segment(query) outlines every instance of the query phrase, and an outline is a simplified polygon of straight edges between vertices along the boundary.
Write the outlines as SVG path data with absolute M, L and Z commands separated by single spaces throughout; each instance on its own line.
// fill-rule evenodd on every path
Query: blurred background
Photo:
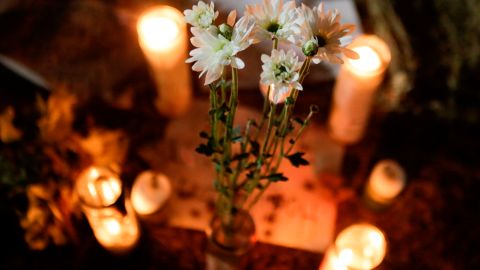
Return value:
M 183 10 L 192 6 L 196 1 L 103 0 L 1 0 L 0 5 L 0 240 L 2 269 L 83 269 L 87 267 L 110 269 L 202 269 L 204 240 L 202 235 L 171 228 L 156 232 L 155 238 L 167 239 L 156 245 L 150 239 L 143 239 L 137 251 L 128 256 L 113 257 L 101 249 L 95 241 L 82 214 L 72 187 L 81 170 L 91 164 L 119 164 L 125 186 L 130 188 L 136 175 L 144 169 L 162 168 L 162 160 L 188 161 L 197 157 L 184 157 L 165 142 L 168 127 L 176 118 L 159 112 L 154 101 L 157 97 L 156 82 L 139 44 L 136 25 L 139 15 L 153 5 L 164 4 Z M 357 219 L 366 219 L 381 225 L 389 237 L 389 252 L 379 269 L 480 269 L 480 263 L 480 97 L 480 2 L 476 0 L 433 0 L 411 1 L 389 0 L 340 0 L 324 2 L 330 7 L 338 7 L 344 15 L 342 21 L 358 24 L 357 33 L 376 34 L 387 43 L 392 55 L 392 60 L 375 98 L 365 135 L 355 143 L 341 145 L 342 153 L 337 171 L 317 172 L 315 182 L 327 191 L 337 210 L 335 232 Z M 369 212 L 361 209 L 360 198 L 367 178 L 375 163 L 385 158 L 394 159 L 403 166 L 408 176 L 408 186 L 387 212 Z M 314 121 L 321 130 L 327 125 L 338 68 L 323 63 L 312 68 L 298 106 L 306 109 L 311 102 L 319 106 L 320 112 Z M 252 269 L 317 269 L 321 256 L 295 249 L 279 249 L 267 245 L 259 251 Z M 269 51 L 269 44 L 241 53 L 248 67 L 241 71 L 240 102 L 247 109 L 259 113 L 263 102 L 258 83 L 261 67 L 258 56 Z M 224 18 L 235 7 L 241 14 L 245 4 L 258 1 L 217 0 L 214 5 L 221 10 L 220 18 Z M 193 103 L 208 100 L 208 93 L 198 75 L 191 72 Z M 317 1 L 303 1 L 314 6 Z M 155 152 L 147 153 L 153 144 Z

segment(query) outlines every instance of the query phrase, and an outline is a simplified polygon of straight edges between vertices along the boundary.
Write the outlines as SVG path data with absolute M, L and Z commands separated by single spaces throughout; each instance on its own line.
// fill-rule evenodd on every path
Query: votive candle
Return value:
M 125 211 L 119 205 L 122 192 L 122 184 L 117 175 L 110 170 L 102 167 L 94 167 L 92 166 L 81 173 L 76 183 L 76 191 L 79 197 L 82 209 L 87 219 L 98 242 L 106 249 L 114 253 L 123 253 L 129 251 L 137 242 L 139 238 L 139 227 L 129 200 L 125 201 Z
M 137 176 L 133 185 L 131 195 L 131 199 L 133 207 L 138 214 L 143 215 L 150 215 L 160 210 L 164 206 L 171 195 L 171 184 L 169 180 L 165 175 L 150 171 L 146 171 Z
M 373 225 L 367 224 L 356 224 L 346 228 L 339 234 L 334 243 L 327 251 L 319 269 L 322 270 L 369 270 L 375 268 L 382 262 L 386 252 L 386 240 L 382 231 Z
M 378 204 L 382 205 L 386 205 L 392 202 L 399 194 L 404 188 L 406 184 L 406 174 L 403 168 L 395 160 L 382 160 L 375 165 L 369 177 L 366 187 L 365 191 L 367 198 Z

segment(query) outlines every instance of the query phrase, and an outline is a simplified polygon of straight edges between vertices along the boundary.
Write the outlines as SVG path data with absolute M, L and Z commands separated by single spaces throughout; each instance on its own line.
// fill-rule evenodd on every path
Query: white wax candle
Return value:
M 406 183 L 406 174 L 402 167 L 396 162 L 392 160 L 383 160 L 376 164 L 371 173 L 367 185 L 366 190 L 366 194 L 368 198 L 379 204 L 387 204 L 393 200 L 404 188 Z
M 185 61 L 187 57 L 188 43 L 188 37 L 186 27 L 182 13 L 173 7 L 165 6 L 157 6 L 148 10 L 141 15 L 137 24 L 137 30 L 139 38 L 139 43 L 149 64 L 155 82 L 157 86 L 157 91 L 158 95 L 155 103 L 159 112 L 166 116 L 173 117 L 183 114 L 188 108 L 191 102 L 192 88 L 189 68 Z
M 114 253 L 124 253 L 132 249 L 138 241 L 140 234 L 139 227 L 132 209 L 129 202 L 126 203 L 127 214 L 123 214 L 117 209 L 110 208 L 102 209 L 101 210 L 88 208 L 84 209 L 85 213 L 96 238 L 99 243 L 106 249 Z
M 76 187 L 76 191 L 79 197 L 83 211 L 87 219 L 98 242 L 105 248 L 110 251 L 117 253 L 121 253 L 130 250 L 135 244 L 139 237 L 139 228 L 133 211 L 128 200 L 126 203 L 126 213 L 117 208 L 117 200 L 121 197 L 122 189 L 122 183 L 116 174 L 110 170 L 102 167 L 90 167 L 82 172 L 77 180 Z
M 361 139 L 368 121 L 371 106 L 377 89 L 383 79 L 384 73 L 390 62 L 390 52 L 388 47 L 382 40 L 375 36 L 371 35 L 364 35 L 357 38 L 349 47 L 360 55 L 360 59 L 345 59 L 345 63 L 342 66 L 334 89 L 333 102 L 328 124 L 330 133 L 333 138 L 344 143 L 354 143 Z
M 92 207 L 105 207 L 114 204 L 121 195 L 122 184 L 121 182 L 112 171 L 102 167 L 95 167 L 91 166 L 82 172 L 77 180 L 76 186 L 76 190 L 82 202 L 83 203 Z
M 148 215 L 153 213 L 159 210 L 167 201 L 171 194 L 171 185 L 169 179 L 165 175 L 161 174 L 157 174 L 151 171 L 147 171 L 140 174 L 136 179 L 133 185 L 131 194 L 131 198 L 133 207 L 138 214 L 143 215 Z
M 364 270 L 369 270 L 378 266 L 382 261 L 386 252 L 386 240 L 384 234 L 375 226 L 367 224 L 355 224 L 344 229 L 338 236 L 334 244 L 328 250 L 319 269 L 322 270 L 345 270 L 349 269 Z

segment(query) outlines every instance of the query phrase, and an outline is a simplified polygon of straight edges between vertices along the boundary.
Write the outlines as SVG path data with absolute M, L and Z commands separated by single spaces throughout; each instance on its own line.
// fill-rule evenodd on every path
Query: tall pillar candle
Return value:
M 143 13 L 140 17 L 137 24 L 137 30 L 139 38 L 139 43 L 149 64 L 152 75 L 157 87 L 157 98 L 155 104 L 160 113 L 169 117 L 174 117 L 182 115 L 188 108 L 191 102 L 192 94 L 192 88 L 189 68 L 185 61 L 187 57 L 188 43 L 188 37 L 186 27 L 182 13 L 176 9 L 172 7 L 162 5 L 150 9 Z
M 328 124 L 330 135 L 335 139 L 344 143 L 354 143 L 361 139 L 367 125 L 371 107 L 375 96 L 376 91 L 383 79 L 385 71 L 390 63 L 390 52 L 386 43 L 376 36 L 370 35 L 363 35 L 354 40 L 354 42 L 348 47 L 358 53 L 360 57 L 359 59 L 345 59 L 345 63 L 342 66 L 334 88 L 333 101 Z

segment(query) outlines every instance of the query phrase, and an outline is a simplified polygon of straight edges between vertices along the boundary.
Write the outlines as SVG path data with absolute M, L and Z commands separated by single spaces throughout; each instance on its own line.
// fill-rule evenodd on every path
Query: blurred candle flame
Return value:
M 138 31 L 143 42 L 148 48 L 154 51 L 163 51 L 170 48 L 175 44 L 175 40 L 178 39 L 180 32 L 179 26 L 177 25 L 175 21 L 170 18 L 166 17 L 162 17 L 158 14 L 154 12 L 150 12 L 143 15 L 140 19 L 138 23 Z
M 352 68 L 351 70 L 359 75 L 373 75 L 377 73 L 381 70 L 382 65 L 382 61 L 379 55 L 375 50 L 368 46 L 360 46 L 351 49 L 358 53 L 360 57 L 359 59 L 347 59 L 348 63 Z

